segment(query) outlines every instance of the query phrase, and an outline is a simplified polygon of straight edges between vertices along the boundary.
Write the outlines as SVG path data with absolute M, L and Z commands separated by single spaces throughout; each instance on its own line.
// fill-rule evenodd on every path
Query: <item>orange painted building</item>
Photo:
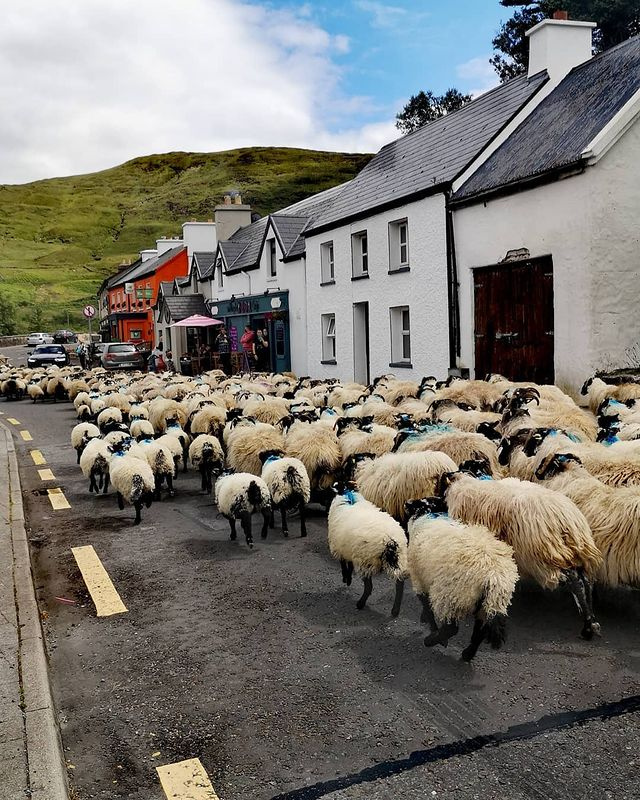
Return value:
M 103 302 L 105 306 L 101 321 L 103 340 L 143 344 L 149 348 L 154 346 L 153 335 L 153 315 L 152 308 L 157 299 L 160 283 L 186 276 L 189 268 L 187 248 L 181 245 L 168 250 L 157 256 L 139 260 L 110 278 L 106 283 L 102 292 Z

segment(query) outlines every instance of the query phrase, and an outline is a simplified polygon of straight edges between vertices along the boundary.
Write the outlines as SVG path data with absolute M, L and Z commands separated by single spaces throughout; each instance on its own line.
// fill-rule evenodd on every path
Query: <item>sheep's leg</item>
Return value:
M 342 582 L 348 585 L 349 575 L 347 563 L 344 559 L 340 559 L 340 563 L 342 574 Z
M 161 492 L 162 476 L 156 474 L 155 479 L 155 489 L 154 500 L 161 500 Z
M 110 474 L 106 473 L 104 477 L 104 483 L 103 494 L 107 493 L 110 482 Z
M 283 507 L 281 507 L 280 512 L 281 512 L 282 526 L 282 531 L 285 538 L 289 535 L 287 518 L 286 509 Z
M 134 525 L 139 525 L 141 522 L 141 513 L 142 501 L 137 499 L 134 503 L 136 514 L 134 522 Z
M 404 589 L 404 580 L 397 580 L 396 582 L 394 603 L 392 608 L 391 615 L 394 618 L 398 616 L 400 612 Z
M 124 510 L 124 500 L 122 495 L 118 490 L 117 495 L 117 501 L 118 507 L 120 510 Z
M 437 630 L 437 625 L 430 604 L 428 595 L 424 594 L 421 594 L 417 596 L 422 605 L 422 612 L 420 622 L 424 624 L 429 624 L 431 630 L 433 631 Z
M 92 469 L 90 473 L 90 477 L 89 492 L 93 492 L 95 488 L 96 493 L 98 492 L 98 488 L 95 479 L 95 474 L 93 470 Z
M 203 466 L 200 467 L 201 479 L 201 491 L 209 491 L 207 476 L 206 468 Z
M 445 648 L 448 644 L 449 639 L 458 633 L 458 624 L 454 622 L 452 623 L 447 623 L 440 628 L 433 631 L 430 635 L 425 638 L 424 642 L 425 646 L 430 647 L 440 643 Z
M 169 497 L 173 497 L 175 496 L 175 492 L 173 486 L 173 477 L 170 473 L 166 477 L 167 485 L 168 487 Z
M 461 659 L 466 662 L 470 662 L 475 656 L 480 645 L 484 639 L 486 631 L 485 624 L 481 619 L 476 618 L 475 621 L 470 643 L 463 651 L 461 655 Z
M 230 524 L 230 531 L 231 529 L 230 538 L 232 540 L 236 540 L 237 535 L 236 530 L 236 522 L 234 517 L 227 517 L 228 520 Z
M 593 613 L 589 606 L 585 585 L 576 569 L 569 569 L 564 572 L 571 593 L 584 619 L 584 624 L 581 633 L 582 639 L 591 640 L 594 634 L 598 634 L 600 630 L 600 626 L 595 620 Z
M 253 548 L 252 527 L 252 518 L 250 513 L 244 512 L 241 517 L 241 522 L 242 528 L 244 532 L 247 544 L 251 548 Z
M 273 530 L 275 526 L 275 520 L 274 511 L 273 507 L 270 511 L 269 518 L 269 527 Z
M 373 590 L 373 586 L 371 577 L 363 577 L 364 590 L 363 594 L 356 604 L 357 610 L 362 610 L 365 606 L 367 601 Z
M 266 510 L 262 510 L 263 519 L 263 523 L 261 531 L 261 538 L 266 540 L 268 532 L 268 527 L 272 511 Z
M 591 613 L 592 618 L 595 620 L 595 615 L 593 607 L 594 591 L 593 582 L 585 575 L 584 570 L 581 569 L 577 571 L 585 589 L 586 598 L 588 607 Z M 600 636 L 601 634 L 600 624 L 595 621 L 592 624 L 592 630 L 595 635 Z
M 301 501 L 299 507 L 300 518 L 301 530 L 301 538 L 305 537 L 307 536 L 306 521 L 306 512 L 305 505 L 304 501 Z
M 182 458 L 183 462 L 183 472 L 185 473 L 187 472 L 188 460 L 188 448 L 183 448 L 183 454 Z
M 146 492 L 145 495 L 145 503 L 147 510 L 151 507 L 153 500 L 153 493 L 151 492 Z
M 353 562 L 349 561 L 348 563 L 347 561 L 347 586 L 350 586 L 352 581 L 353 574 L 354 568 Z
M 77 464 L 81 463 L 80 462 L 81 453 L 81 449 L 79 448 L 77 448 Z

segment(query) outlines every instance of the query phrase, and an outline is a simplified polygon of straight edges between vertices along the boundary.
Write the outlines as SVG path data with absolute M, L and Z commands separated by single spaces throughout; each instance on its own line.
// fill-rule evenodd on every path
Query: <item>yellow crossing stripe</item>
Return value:
M 46 481 L 55 480 L 55 477 L 51 470 L 47 468 L 48 469 L 38 469 L 38 473 L 42 481 Z
M 25 430 L 21 430 L 20 433 L 21 436 L 24 441 L 33 441 L 33 438 L 29 431 Z
M 97 616 L 102 617 L 127 612 L 126 608 L 114 586 L 107 572 L 92 545 L 72 548 L 72 552 L 84 579 L 85 583 L 95 605 Z
M 60 488 L 47 489 L 48 496 L 53 509 L 56 510 L 63 510 L 71 507 L 64 494 Z
M 13 418 L 7 418 L 7 421 L 12 424 L 17 426 L 21 424 L 17 419 Z
M 206 772 L 199 759 L 196 758 L 159 767 L 157 769 L 161 784 L 166 796 L 172 800 L 219 800 Z
M 35 465 L 41 465 L 46 464 L 46 460 L 40 450 L 31 450 L 30 454 Z

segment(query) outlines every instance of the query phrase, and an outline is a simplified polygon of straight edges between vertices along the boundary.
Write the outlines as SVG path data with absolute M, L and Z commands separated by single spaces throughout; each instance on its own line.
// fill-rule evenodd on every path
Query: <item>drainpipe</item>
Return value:
M 453 210 L 450 206 L 451 189 L 445 193 L 446 237 L 447 265 L 448 302 L 449 336 L 449 351 L 450 371 L 458 369 L 458 358 L 460 354 L 460 323 L 459 300 L 459 288 L 456 253 L 453 214 Z

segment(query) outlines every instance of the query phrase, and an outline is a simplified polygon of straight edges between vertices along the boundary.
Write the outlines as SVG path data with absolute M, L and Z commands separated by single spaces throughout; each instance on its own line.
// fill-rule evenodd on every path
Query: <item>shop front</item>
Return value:
M 232 352 L 238 353 L 242 350 L 240 340 L 247 325 L 255 332 L 259 330 L 267 330 L 268 352 L 264 357 L 264 363 L 269 371 L 278 372 L 289 371 L 291 367 L 288 291 L 284 292 L 270 292 L 258 295 L 234 297 L 228 300 L 207 301 L 208 310 L 211 315 L 224 321 L 230 339 Z

